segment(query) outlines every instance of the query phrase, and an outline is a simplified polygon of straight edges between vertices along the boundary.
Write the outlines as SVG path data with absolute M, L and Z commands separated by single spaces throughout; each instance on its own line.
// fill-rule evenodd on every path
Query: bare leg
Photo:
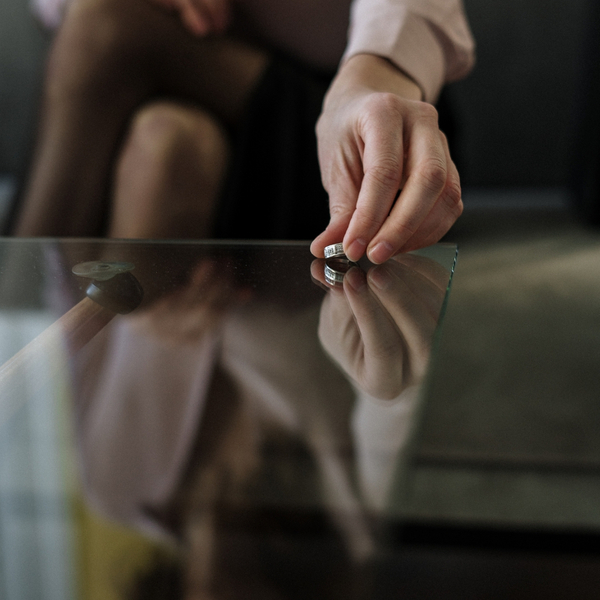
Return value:
M 160 102 L 141 110 L 134 120 L 117 167 L 109 232 L 110 237 L 127 238 L 201 238 L 210 236 L 216 199 L 226 170 L 229 151 L 227 137 L 217 122 L 207 113 L 199 109 L 171 103 Z
M 139 107 L 153 97 L 169 97 L 199 106 L 224 123 L 233 126 L 242 114 L 249 95 L 267 64 L 268 58 L 264 52 L 227 38 L 195 38 L 184 30 L 176 16 L 163 11 L 146 0 L 75 0 L 56 39 L 49 61 L 38 144 L 16 231 L 17 235 L 98 235 L 106 209 L 114 161 L 132 116 Z

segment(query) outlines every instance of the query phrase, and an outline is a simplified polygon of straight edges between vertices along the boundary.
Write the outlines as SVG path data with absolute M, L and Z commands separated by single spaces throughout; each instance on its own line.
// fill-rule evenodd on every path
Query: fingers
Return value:
M 331 287 L 322 305 L 319 323 L 319 338 L 324 348 L 364 391 L 373 396 L 384 399 L 394 398 L 402 391 L 404 376 L 403 345 L 399 332 L 366 283 L 366 275 L 361 269 L 354 267 L 346 275 L 343 286 Z M 319 275 L 316 268 L 314 275 Z
M 437 325 L 443 294 L 426 279 L 393 261 L 369 270 L 368 279 L 369 287 L 397 327 L 404 341 L 411 372 L 413 377 L 420 378 L 423 374 L 426 367 L 434 332 Z M 437 310 L 431 309 L 437 304 Z
M 434 328 L 439 318 L 446 290 L 433 281 L 429 277 L 393 258 L 385 264 L 374 267 L 369 272 L 369 284 L 379 300 L 403 331 L 411 329 L 411 323 L 418 329 L 423 330 L 420 324 L 429 323 L 425 328 L 429 331 L 431 324 Z
M 182 20 L 186 28 L 196 35 L 201 36 L 210 33 L 220 33 L 224 31 L 229 23 L 230 13 L 229 0 L 178 0 L 179 8 Z
M 431 245 L 439 241 L 448 231 L 462 213 L 463 206 L 459 172 L 451 158 L 446 137 L 441 133 L 441 139 L 446 156 L 446 180 L 442 191 L 429 212 L 415 233 L 399 248 L 399 252 L 406 252 Z
M 311 249 L 316 256 L 322 256 L 323 247 L 343 240 L 345 252 L 350 260 L 357 261 L 366 253 L 373 263 L 380 264 L 399 253 L 409 251 L 435 243 L 447 232 L 462 212 L 462 205 L 459 174 L 450 156 L 446 138 L 439 129 L 436 109 L 432 106 L 422 102 L 407 101 L 391 93 L 372 94 L 362 106 L 355 123 L 354 135 L 348 135 L 340 145 L 352 147 L 338 153 L 344 158 L 333 162 L 325 152 L 320 152 L 320 161 L 330 197 L 331 221 L 327 229 L 313 243 Z M 331 131 L 322 131 L 322 136 L 331 135 Z M 356 176 L 357 164 L 360 175 Z M 329 167 L 332 162 L 338 167 Z
M 406 242 L 416 234 L 445 188 L 449 170 L 449 155 L 443 134 L 439 131 L 435 109 L 424 104 L 419 108 L 421 115 L 411 123 L 407 133 L 408 147 L 405 165 L 406 175 L 406 182 L 390 213 L 369 244 L 368 255 L 371 261 L 378 264 L 384 262 L 399 252 Z
M 347 133 L 343 136 L 341 141 L 331 141 L 338 135 L 330 130 L 326 120 L 320 119 L 317 129 L 319 142 L 319 161 L 321 168 L 323 184 L 329 195 L 330 222 L 324 232 L 317 237 L 311 245 L 311 252 L 318 257 L 323 257 L 325 247 L 343 240 L 353 215 L 362 179 L 361 157 L 357 147 L 352 140 L 353 136 Z
M 346 254 L 350 260 L 358 261 L 365 252 L 368 245 L 386 219 L 394 202 L 402 179 L 404 155 L 402 106 L 398 98 L 392 94 L 377 94 L 372 96 L 364 108 L 366 117 L 359 121 L 359 130 L 364 146 L 362 157 L 363 177 L 354 212 L 343 241 Z
M 402 356 L 402 346 L 399 342 L 399 331 L 387 310 L 383 308 L 373 291 L 365 273 L 356 267 L 349 271 L 344 279 L 344 290 L 353 313 L 365 348 L 365 358 L 369 357 L 379 364 L 383 359 L 387 366 L 398 358 Z
M 403 330 L 404 323 L 395 321 L 389 311 L 379 299 L 380 293 L 374 284 L 370 272 L 368 276 L 355 267 L 349 271 L 344 280 L 344 291 L 354 317 L 360 335 L 363 348 L 360 358 L 360 369 L 356 368 L 367 392 L 381 399 L 391 399 L 397 397 L 406 386 L 412 382 L 409 362 L 406 355 L 406 343 Z M 388 281 L 385 286 L 390 287 Z
M 319 338 L 325 349 L 355 380 L 367 393 L 382 399 L 393 399 L 407 386 L 420 381 L 426 368 L 433 336 L 438 320 L 445 292 L 444 280 L 449 274 L 434 261 L 418 256 L 404 255 L 372 269 L 366 274 L 358 267 L 351 268 L 345 275 L 342 286 L 326 285 L 323 271 L 326 261 L 319 259 L 312 262 L 311 271 L 313 278 L 329 291 L 322 305 L 319 326 Z
M 338 243 L 343 238 L 352 217 L 352 210 L 341 208 L 338 212 L 334 212 L 330 222 L 325 231 L 318 236 L 311 244 L 310 249 L 313 255 L 320 258 L 324 258 L 324 248 L 332 244 Z

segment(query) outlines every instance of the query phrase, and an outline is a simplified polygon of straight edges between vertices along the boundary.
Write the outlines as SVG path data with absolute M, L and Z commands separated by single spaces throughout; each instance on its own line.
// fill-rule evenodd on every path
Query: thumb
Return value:
M 313 255 L 319 258 L 323 258 L 325 247 L 342 241 L 351 220 L 354 210 L 353 206 L 346 206 L 336 205 L 330 207 L 330 221 L 326 228 L 312 243 L 310 248 Z
M 324 257 L 324 249 L 329 245 L 342 242 L 353 216 L 356 206 L 360 184 L 356 182 L 357 177 L 346 166 L 335 169 L 330 167 L 325 170 L 324 185 L 329 195 L 329 204 L 330 220 L 324 232 L 315 239 L 311 245 L 311 251 L 315 256 L 320 258 Z M 320 156 L 320 164 L 324 163 L 323 156 Z

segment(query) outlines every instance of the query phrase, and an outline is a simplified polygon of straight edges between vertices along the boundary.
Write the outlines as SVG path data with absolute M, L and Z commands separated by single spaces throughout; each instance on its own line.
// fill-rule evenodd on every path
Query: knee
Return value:
M 116 167 L 111 225 L 111 235 L 118 237 L 204 237 L 210 232 L 216 200 L 224 178 L 228 157 L 228 143 L 224 132 L 214 119 L 202 111 L 164 103 L 155 103 L 143 109 L 135 116 Z
M 182 174 L 195 174 L 199 177 L 219 177 L 226 165 L 228 150 L 228 140 L 223 128 L 211 115 L 199 109 L 183 107 L 166 102 L 155 102 L 141 109 L 133 118 L 121 155 L 118 172 L 134 169 L 153 174 L 153 177 L 163 179 L 176 179 Z

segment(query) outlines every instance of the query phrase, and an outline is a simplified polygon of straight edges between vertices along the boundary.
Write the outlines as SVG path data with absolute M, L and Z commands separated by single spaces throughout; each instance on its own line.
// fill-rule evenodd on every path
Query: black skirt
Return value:
M 252 97 L 243 124 L 233 141 L 233 154 L 216 216 L 215 237 L 225 239 L 309 240 L 324 230 L 329 220 L 328 197 L 322 185 L 317 155 L 315 125 L 321 111 L 323 99 L 332 79 L 332 74 L 317 73 L 284 57 L 275 57 L 265 72 Z

